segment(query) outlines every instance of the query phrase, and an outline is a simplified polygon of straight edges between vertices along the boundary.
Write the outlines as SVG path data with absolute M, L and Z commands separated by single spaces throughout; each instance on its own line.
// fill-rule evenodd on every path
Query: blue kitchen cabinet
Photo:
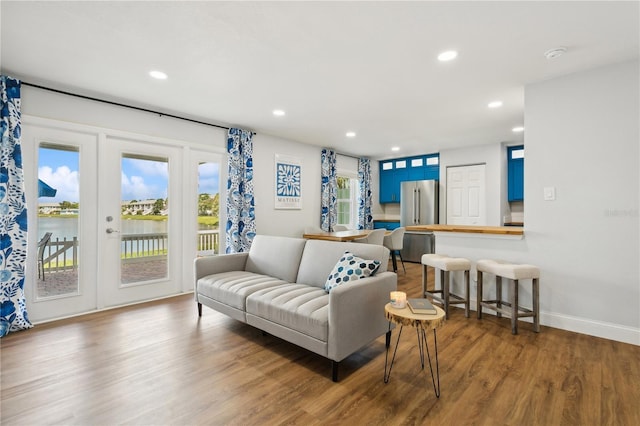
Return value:
M 385 229 L 390 230 L 390 231 L 399 227 L 400 227 L 400 223 L 401 222 L 397 221 L 396 221 L 374 220 L 374 229 Z
M 524 146 L 507 147 L 508 163 L 508 201 L 524 201 Z
M 405 159 L 394 159 L 396 160 L 391 160 L 380 162 L 380 203 L 400 203 L 400 182 L 408 180 L 409 175 Z
M 431 179 L 439 180 L 439 154 L 431 154 L 427 155 L 386 160 L 380 162 L 380 179 L 379 186 L 380 190 L 379 203 L 399 203 L 401 182 L 405 181 Z

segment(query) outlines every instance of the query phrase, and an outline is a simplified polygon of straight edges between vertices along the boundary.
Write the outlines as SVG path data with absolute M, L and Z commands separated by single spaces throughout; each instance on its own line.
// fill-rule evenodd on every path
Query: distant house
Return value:
M 155 204 L 157 200 L 155 199 L 148 199 L 144 200 L 122 201 L 122 214 L 131 215 L 149 215 L 153 214 Z M 167 215 L 169 211 L 164 209 L 160 211 L 160 215 Z
M 149 215 L 153 214 L 156 199 L 147 199 L 145 200 L 124 201 L 121 203 L 122 209 L 122 214 L 131 215 Z M 38 206 L 38 213 L 45 215 L 53 215 L 57 214 L 62 215 L 75 215 L 79 214 L 79 208 L 67 209 L 61 209 L 60 203 L 55 202 L 53 203 L 40 203 Z M 164 209 L 160 211 L 160 215 L 168 215 L 168 209 Z

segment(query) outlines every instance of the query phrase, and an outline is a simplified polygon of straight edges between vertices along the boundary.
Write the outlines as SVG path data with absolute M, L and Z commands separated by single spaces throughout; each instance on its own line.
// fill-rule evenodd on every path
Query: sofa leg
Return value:
M 338 382 L 338 370 L 339 362 L 335 361 L 332 360 L 332 381 L 334 382 Z
M 198 315 L 200 318 L 202 315 L 202 305 L 201 303 L 197 303 Z
M 391 330 L 390 330 L 386 333 L 385 340 L 385 345 L 387 349 L 390 347 L 391 335 Z

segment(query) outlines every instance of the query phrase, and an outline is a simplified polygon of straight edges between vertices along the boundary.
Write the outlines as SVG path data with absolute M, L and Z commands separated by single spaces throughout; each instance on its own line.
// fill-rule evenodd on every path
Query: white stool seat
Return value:
M 495 275 L 514 280 L 539 278 L 540 272 L 538 267 L 526 264 L 516 264 L 503 261 L 482 259 L 478 261 L 476 265 L 477 271 L 490 273 Z
M 504 313 L 511 316 L 512 334 L 518 334 L 518 319 L 524 317 L 532 317 L 534 331 L 539 333 L 539 283 L 540 271 L 537 266 L 526 264 L 517 264 L 498 260 L 484 259 L 476 262 L 476 268 L 478 273 L 477 282 L 477 318 L 482 319 L 482 309 L 487 308 L 496 311 L 498 318 Z M 532 300 L 532 308 L 528 309 L 519 305 L 519 280 L 531 280 L 532 286 L 531 296 Z M 496 293 L 496 298 L 492 300 L 483 298 L 483 288 L 484 274 L 490 274 L 495 275 Z M 508 279 L 511 292 L 509 301 L 502 300 L 502 278 Z M 505 310 L 504 306 L 510 308 Z
M 470 270 L 471 266 L 471 262 L 467 259 L 463 258 L 456 258 L 450 257 L 446 255 L 436 254 L 424 254 L 421 259 L 421 263 L 444 271 L 459 271 Z
M 465 317 L 469 317 L 470 304 L 469 291 L 469 287 L 471 263 L 468 259 L 450 257 L 446 255 L 438 254 L 423 254 L 421 259 L 422 267 L 422 294 L 426 297 L 430 298 L 441 303 L 448 319 L 449 307 L 452 304 L 463 304 L 465 308 Z M 464 285 L 465 293 L 463 297 L 450 292 L 450 272 L 455 272 L 460 271 L 464 272 Z M 428 267 L 432 267 L 436 270 L 440 270 L 440 290 L 427 290 L 427 283 Z

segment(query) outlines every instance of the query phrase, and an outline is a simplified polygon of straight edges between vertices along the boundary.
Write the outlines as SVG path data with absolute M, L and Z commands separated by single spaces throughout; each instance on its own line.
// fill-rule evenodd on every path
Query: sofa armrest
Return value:
M 209 256 L 196 258 L 194 262 L 194 274 L 196 286 L 199 279 L 205 276 L 217 273 L 233 271 L 244 271 L 248 255 L 247 251 L 242 253 L 226 254 L 215 256 Z
M 329 320 L 328 358 L 336 361 L 340 361 L 370 342 L 389 331 L 389 324 L 385 317 L 384 307 L 390 300 L 390 292 L 397 290 L 397 275 L 392 272 L 381 272 L 372 277 L 361 279 L 356 282 L 335 287 L 329 294 Z

